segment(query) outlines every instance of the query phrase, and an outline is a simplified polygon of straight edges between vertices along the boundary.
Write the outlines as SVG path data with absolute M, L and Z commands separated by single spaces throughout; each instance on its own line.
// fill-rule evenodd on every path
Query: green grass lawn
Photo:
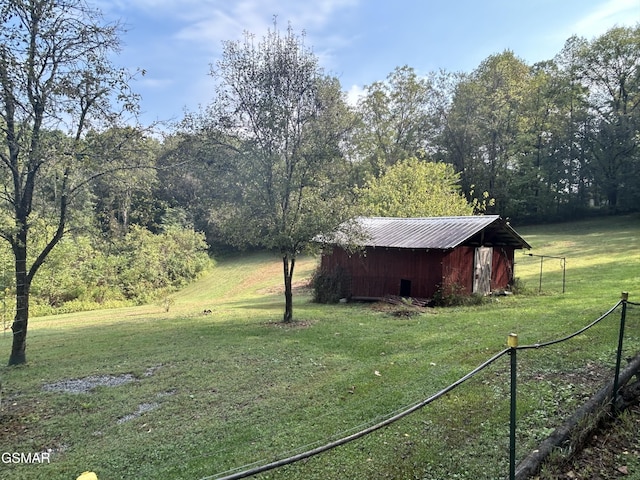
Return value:
M 434 394 L 503 349 L 509 332 L 518 333 L 521 345 L 541 342 L 571 334 L 608 310 L 628 290 L 632 301 L 640 300 L 640 221 L 636 215 L 556 225 L 516 228 L 533 247 L 532 254 L 566 257 L 566 291 L 563 295 L 560 260 L 544 261 L 542 289 L 539 293 L 540 259 L 517 253 L 516 273 L 528 294 L 496 298 L 478 306 L 431 309 L 413 317 L 399 317 L 368 304 L 316 305 L 303 285 L 317 263 L 313 257 L 299 261 L 293 325 L 282 325 L 281 264 L 276 257 L 261 253 L 222 259 L 208 275 L 176 295 L 169 311 L 157 305 L 31 319 L 26 367 L 0 367 L 3 394 L 0 412 L 0 452 L 49 452 L 50 464 L 0 464 L 0 479 L 74 479 L 85 470 L 95 471 L 100 479 L 197 479 L 298 453 L 359 430 Z M 505 357 L 438 401 L 396 423 L 359 440 L 303 462 L 257 476 L 264 479 L 501 479 L 508 473 L 509 373 Z M 569 342 L 542 350 L 524 351 L 519 355 L 518 456 L 522 458 L 557 425 L 610 378 L 617 340 L 619 313 Z M 99 386 L 83 393 L 64 393 L 45 386 L 75 379 L 107 377 L 132 380 L 117 386 Z M 629 309 L 625 355 L 632 356 L 640 349 L 640 307 Z M 9 358 L 11 331 L 0 334 L 0 350 Z

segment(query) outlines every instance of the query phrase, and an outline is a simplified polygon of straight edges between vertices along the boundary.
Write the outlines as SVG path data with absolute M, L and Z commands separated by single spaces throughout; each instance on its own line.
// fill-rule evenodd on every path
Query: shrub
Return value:
M 337 267 L 329 272 L 322 271 L 318 266 L 312 277 L 311 283 L 314 293 L 313 298 L 314 302 L 321 303 L 338 303 L 340 299 L 345 298 L 348 292 L 349 280 L 348 274 L 344 269 Z
M 438 289 L 434 296 L 434 304 L 437 306 L 442 306 L 446 307 L 453 306 L 463 306 L 478 305 L 485 302 L 485 296 L 478 294 L 470 294 L 465 291 L 464 287 L 456 283 L 454 283 Z
M 513 281 L 510 289 L 513 294 L 530 294 L 530 292 L 527 286 L 524 281 L 520 278 L 516 277 Z
M 154 301 L 160 295 L 166 295 L 190 283 L 213 264 L 207 253 L 207 245 L 202 234 L 188 229 L 170 228 L 156 235 L 142 227 L 133 225 L 125 236 L 113 239 L 102 239 L 89 235 L 65 236 L 51 253 L 35 277 L 31 292 L 33 315 L 44 315 L 102 308 L 114 305 L 139 304 Z M 5 271 L 10 269 L 10 256 L 0 249 L 1 265 Z M 5 283 L 13 280 L 6 275 L 0 279 Z

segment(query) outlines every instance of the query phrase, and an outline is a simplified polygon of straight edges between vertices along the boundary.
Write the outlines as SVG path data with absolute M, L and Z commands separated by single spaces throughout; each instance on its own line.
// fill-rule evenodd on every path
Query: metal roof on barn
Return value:
M 447 250 L 455 248 L 461 245 L 474 246 L 511 246 L 517 248 L 531 248 L 529 244 L 505 221 L 497 215 L 438 217 L 414 218 L 376 217 L 360 217 L 356 219 L 364 234 L 364 239 L 361 246 L 409 249 L 426 249 Z

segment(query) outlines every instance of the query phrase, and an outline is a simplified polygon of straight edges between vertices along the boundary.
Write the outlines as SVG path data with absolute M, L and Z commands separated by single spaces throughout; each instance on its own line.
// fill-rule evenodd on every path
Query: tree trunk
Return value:
M 609 211 L 614 214 L 617 212 L 618 187 L 618 185 L 612 180 L 608 186 L 606 194 L 607 194 L 608 206 Z
M 13 332 L 13 340 L 11 354 L 9 360 L 9 365 L 17 365 L 26 363 L 26 343 L 29 309 L 29 301 L 30 281 L 28 276 L 26 267 L 27 259 L 26 236 L 24 234 L 24 244 L 20 239 L 14 247 L 15 261 L 16 297 L 16 311 L 13 324 L 11 328 Z
M 287 253 L 283 257 L 284 282 L 285 290 L 285 310 L 283 320 L 284 323 L 290 323 L 293 319 L 293 306 L 292 283 L 292 279 L 295 263 L 295 257 L 290 257 Z

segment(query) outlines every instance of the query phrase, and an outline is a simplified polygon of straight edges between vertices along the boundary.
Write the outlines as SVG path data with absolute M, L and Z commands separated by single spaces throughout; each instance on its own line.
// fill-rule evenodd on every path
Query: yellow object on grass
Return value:
M 98 479 L 97 475 L 93 472 L 90 472 L 86 471 L 88 472 L 84 472 L 75 480 L 98 480 Z

